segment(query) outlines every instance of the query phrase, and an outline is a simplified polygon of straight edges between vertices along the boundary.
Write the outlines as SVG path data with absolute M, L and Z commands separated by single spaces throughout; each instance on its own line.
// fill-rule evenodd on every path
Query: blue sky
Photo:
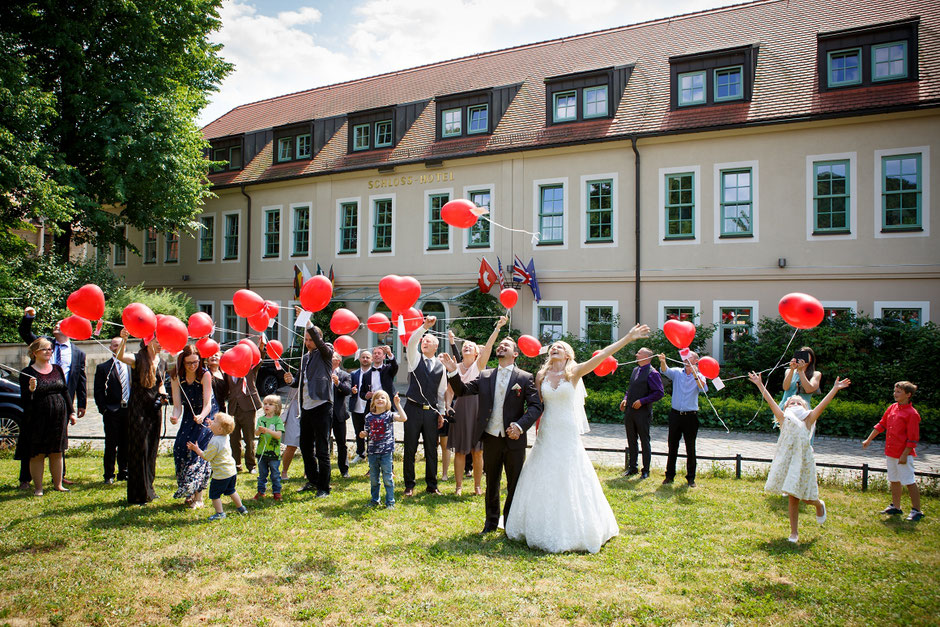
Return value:
M 198 119 L 203 126 L 239 105 L 292 92 L 434 62 L 502 48 L 732 4 L 733 0 L 593 0 L 586 2 L 560 0 L 225 0 L 222 12 L 223 28 L 213 39 L 224 45 L 223 56 L 236 66 Z

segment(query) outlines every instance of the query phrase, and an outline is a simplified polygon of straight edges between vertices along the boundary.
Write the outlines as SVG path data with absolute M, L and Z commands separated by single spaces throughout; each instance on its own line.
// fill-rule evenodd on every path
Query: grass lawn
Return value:
M 764 495 L 760 479 L 735 479 L 703 472 L 697 489 L 661 486 L 661 473 L 645 481 L 620 478 L 613 468 L 599 473 L 622 531 L 596 555 L 542 553 L 508 541 L 502 533 L 478 536 L 483 523 L 483 497 L 453 497 L 453 480 L 440 486 L 448 494 L 403 500 L 397 484 L 398 505 L 392 510 L 370 508 L 367 465 L 354 466 L 351 479 L 334 478 L 332 495 L 324 500 L 297 493 L 299 477 L 285 482 L 283 503 L 247 501 L 251 514 L 240 518 L 226 499 L 227 520 L 208 524 L 209 507 L 192 512 L 170 497 L 175 487 L 172 458 L 160 456 L 156 488 L 162 498 L 145 507 L 124 507 L 124 485 L 104 486 L 100 479 L 100 457 L 94 454 L 69 460 L 69 477 L 78 482 L 69 494 L 51 492 L 38 499 L 11 486 L 18 464 L 9 458 L 0 461 L 0 573 L 0 624 L 205 624 L 270 625 L 300 622 L 319 624 L 543 624 L 547 623 L 660 624 L 936 624 L 940 597 L 940 499 L 924 498 L 925 519 L 916 524 L 876 514 L 891 500 L 886 493 L 823 485 L 820 491 L 829 508 L 829 522 L 819 528 L 810 507 L 801 516 L 801 546 L 789 545 L 785 498 Z M 254 475 L 239 476 L 239 492 L 246 500 L 255 494 Z

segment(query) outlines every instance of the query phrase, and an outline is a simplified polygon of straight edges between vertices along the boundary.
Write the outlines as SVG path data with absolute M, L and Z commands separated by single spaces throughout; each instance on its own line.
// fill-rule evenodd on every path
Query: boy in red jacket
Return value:
M 911 501 L 911 511 L 907 518 L 908 521 L 917 521 L 925 516 L 920 510 L 920 496 L 914 473 L 913 459 L 916 455 L 915 448 L 919 440 L 919 413 L 911 406 L 911 397 L 917 389 L 916 385 L 908 381 L 900 381 L 895 384 L 893 396 L 896 402 L 889 407 L 862 446 L 866 448 L 879 433 L 886 432 L 885 450 L 888 479 L 890 483 L 892 498 L 892 504 L 880 513 L 887 514 L 902 514 L 900 503 L 903 485 L 907 486 Z

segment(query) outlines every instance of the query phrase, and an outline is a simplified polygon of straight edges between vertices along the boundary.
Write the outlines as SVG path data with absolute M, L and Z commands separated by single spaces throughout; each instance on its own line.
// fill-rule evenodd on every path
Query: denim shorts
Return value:
M 224 495 L 229 496 L 236 492 L 236 484 L 237 474 L 224 479 L 218 479 L 212 478 L 210 482 L 209 491 L 209 499 L 217 499 Z

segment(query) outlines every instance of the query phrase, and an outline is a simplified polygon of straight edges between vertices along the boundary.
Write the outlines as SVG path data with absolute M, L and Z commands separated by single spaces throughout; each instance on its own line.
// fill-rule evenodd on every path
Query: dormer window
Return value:
M 396 138 L 395 131 L 396 107 L 385 107 L 384 108 L 348 114 L 350 132 L 349 133 L 348 152 L 359 152 L 377 149 L 394 147 L 400 137 Z
M 468 125 L 467 134 L 473 134 L 484 133 L 488 132 L 489 128 L 488 119 L 489 121 L 489 108 L 488 104 L 481 104 L 467 107 Z
M 222 162 L 226 163 L 211 168 L 213 173 L 236 170 L 240 170 L 243 166 L 242 149 L 241 137 L 235 137 L 233 138 L 213 140 L 209 155 L 212 161 Z
M 307 122 L 285 126 L 274 129 L 275 147 L 275 163 L 282 163 L 300 160 L 310 159 L 313 153 L 312 146 L 312 122 Z
M 445 109 L 442 113 L 442 120 L 443 124 L 442 137 L 453 137 L 462 135 L 462 108 Z
M 437 139 L 450 139 L 491 132 L 491 115 L 493 90 L 483 90 L 437 97 Z
M 756 46 L 749 46 L 670 57 L 672 105 L 674 109 L 695 106 L 721 104 L 730 102 L 750 100 L 753 87 L 758 50 Z
M 819 57 L 818 62 L 821 91 L 850 87 L 875 85 L 893 81 L 918 80 L 917 55 L 919 17 L 897 22 L 854 28 L 818 35 L 817 41 Z
M 370 147 L 370 136 L 371 124 L 361 124 L 353 127 L 353 150 L 368 150 Z
M 378 148 L 391 146 L 393 141 L 392 132 L 392 125 L 391 120 L 384 120 L 375 123 L 374 127 L 375 131 L 375 147 Z
M 613 68 L 606 68 L 546 78 L 546 125 L 571 123 L 594 119 L 608 118 L 612 117 L 617 108 L 631 70 L 627 65 Z

